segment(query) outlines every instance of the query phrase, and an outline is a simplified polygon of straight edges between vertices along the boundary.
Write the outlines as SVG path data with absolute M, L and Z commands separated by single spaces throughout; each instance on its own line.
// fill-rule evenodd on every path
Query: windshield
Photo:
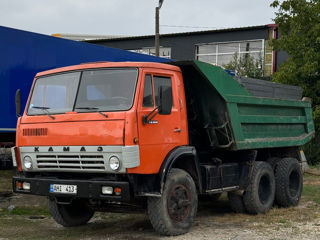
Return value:
M 89 110 L 95 108 L 101 111 L 110 111 L 127 110 L 131 108 L 133 101 L 137 77 L 137 69 L 115 69 L 113 70 L 98 70 L 84 71 L 83 73 L 77 98 L 75 108 L 76 111 L 81 110 Z
M 29 107 L 28 112 L 29 115 L 33 115 L 44 114 L 44 112 L 55 113 L 61 113 L 69 111 L 72 111 L 76 94 L 78 83 L 79 85 L 80 72 L 69 73 L 56 75 L 52 76 L 44 77 L 37 79 L 34 88 Z
M 89 70 L 67 73 L 44 77 L 40 77 L 36 81 L 31 98 L 28 110 L 28 115 L 38 115 L 63 113 L 73 111 L 81 112 L 104 111 L 123 111 L 128 110 L 132 107 L 138 72 L 136 68 L 121 68 L 117 69 L 113 68 L 109 69 Z

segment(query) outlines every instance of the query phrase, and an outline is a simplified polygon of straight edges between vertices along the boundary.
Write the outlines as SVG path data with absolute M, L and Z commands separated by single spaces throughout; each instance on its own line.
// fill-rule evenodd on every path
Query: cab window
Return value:
M 154 76 L 154 86 L 155 100 L 156 106 L 159 106 L 160 104 L 160 91 L 161 87 L 169 88 L 171 93 L 171 100 L 172 98 L 172 86 L 171 79 L 170 77 L 166 77 Z
M 147 74 L 145 78 L 144 90 L 143 101 L 143 107 L 153 107 L 154 105 L 153 97 L 152 84 L 152 79 L 151 75 Z
M 172 97 L 172 82 L 170 77 L 158 76 L 152 76 L 151 74 L 147 74 L 145 77 L 144 87 L 143 100 L 143 107 L 156 107 L 153 105 L 159 106 L 160 102 L 160 89 L 166 87 L 164 88 L 169 88 L 171 93 L 171 99 Z

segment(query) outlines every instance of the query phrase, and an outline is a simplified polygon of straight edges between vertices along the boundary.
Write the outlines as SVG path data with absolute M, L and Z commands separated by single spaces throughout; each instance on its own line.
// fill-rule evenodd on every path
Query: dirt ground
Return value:
M 320 176 L 305 175 L 304 182 L 304 190 L 302 199 L 300 203 L 297 207 L 289 208 L 278 208 L 275 206 L 271 211 L 266 214 L 258 215 L 236 214 L 230 210 L 225 194 L 216 202 L 212 203 L 207 201 L 200 202 L 198 214 L 194 224 L 189 233 L 181 236 L 173 237 L 163 237 L 155 233 L 145 214 L 146 213 L 135 214 L 96 213 L 88 225 L 74 228 L 64 228 L 54 222 L 47 210 L 47 203 L 46 198 L 40 197 L 21 195 L 13 195 L 9 196 L 10 184 L 10 177 L 11 173 L 8 171 L 0 171 L 0 240 L 15 239 L 76 239 L 95 240 L 106 239 L 110 240 L 117 239 L 137 239 L 141 240 L 154 239 L 161 239 L 194 240 L 198 239 L 237 240 L 278 240 L 282 239 L 299 240 L 305 239 L 316 240 L 320 240 Z

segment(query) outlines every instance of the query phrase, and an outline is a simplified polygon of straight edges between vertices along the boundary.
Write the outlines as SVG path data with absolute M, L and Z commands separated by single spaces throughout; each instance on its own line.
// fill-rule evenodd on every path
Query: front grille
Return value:
M 36 161 L 38 169 L 46 170 L 44 169 L 53 170 L 60 170 L 64 169 L 73 170 L 85 170 L 106 171 L 106 165 L 104 160 L 103 155 L 96 155 L 98 154 L 90 155 L 67 155 L 63 154 L 59 155 L 51 155 L 45 154 L 47 155 L 36 155 Z

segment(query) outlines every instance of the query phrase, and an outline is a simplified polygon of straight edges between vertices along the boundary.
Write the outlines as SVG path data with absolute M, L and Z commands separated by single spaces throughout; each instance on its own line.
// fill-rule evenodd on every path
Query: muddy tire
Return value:
M 277 165 L 277 163 L 282 159 L 277 157 L 273 157 L 271 158 L 270 158 L 266 161 L 269 163 L 275 172 L 275 169 Z
M 249 185 L 246 190 L 243 198 L 245 207 L 248 212 L 252 214 L 265 213 L 270 210 L 273 205 L 275 194 L 275 179 L 273 170 L 270 164 L 266 162 L 255 162 L 254 164 L 252 173 Z
M 58 203 L 54 200 L 49 199 L 49 203 L 48 204 L 50 213 L 54 220 L 59 224 L 65 227 L 70 227 L 83 225 L 87 223 L 91 218 L 93 216 L 94 212 L 86 203 L 85 201 L 81 200 L 73 200 L 71 204 L 60 204 Z
M 298 205 L 301 197 L 303 186 L 303 180 L 302 169 L 297 159 L 291 158 L 283 158 L 277 165 L 275 172 L 276 188 L 276 193 L 275 197 L 276 199 L 276 203 L 280 206 L 285 207 L 294 206 Z
M 230 207 L 234 212 L 239 213 L 245 213 L 246 211 L 243 199 L 243 196 L 235 193 L 233 192 L 228 192 L 228 198 L 230 206 Z
M 168 174 L 163 193 L 161 197 L 148 197 L 148 215 L 153 228 L 162 235 L 172 236 L 186 233 L 192 225 L 197 212 L 198 198 L 195 184 L 191 176 L 184 170 L 172 168 Z

